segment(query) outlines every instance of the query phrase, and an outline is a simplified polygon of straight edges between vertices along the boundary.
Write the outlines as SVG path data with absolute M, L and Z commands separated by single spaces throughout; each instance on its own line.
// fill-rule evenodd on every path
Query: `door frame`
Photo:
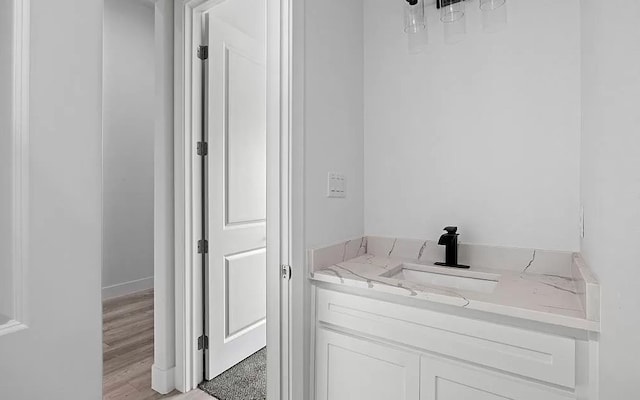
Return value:
M 192 126 L 192 121 L 198 121 L 200 110 L 197 101 L 200 95 L 198 87 L 194 85 L 202 67 L 196 53 L 201 37 L 201 16 L 205 10 L 225 0 L 181 0 L 176 3 L 174 32 L 175 58 L 175 136 L 174 151 L 175 231 L 175 297 L 176 347 L 175 388 L 183 392 L 195 389 L 202 378 L 203 366 L 202 352 L 197 350 L 197 337 L 203 332 L 201 275 L 201 261 L 197 254 L 196 244 L 200 228 L 199 191 L 200 171 L 195 151 L 199 137 L 198 126 Z M 267 395 L 269 400 L 289 399 L 290 354 L 289 319 L 291 280 L 282 278 L 281 265 L 289 265 L 291 258 L 291 164 L 290 160 L 291 116 L 292 103 L 290 93 L 291 88 L 290 59 L 291 46 L 290 21 L 291 0 L 267 0 L 267 132 L 279 132 L 267 136 L 267 220 L 277 222 L 267 224 L 267 351 Z
M 26 278 L 28 263 L 29 215 L 29 110 L 30 54 L 30 0 L 12 0 L 13 9 L 12 72 L 13 80 L 11 98 L 12 109 L 11 114 L 12 121 L 10 134 L 13 140 L 12 205 L 12 232 L 11 279 L 10 293 L 12 314 L 9 321 L 0 325 L 0 336 L 17 332 L 28 328 L 28 318 L 25 302 L 27 289 L 24 284 Z

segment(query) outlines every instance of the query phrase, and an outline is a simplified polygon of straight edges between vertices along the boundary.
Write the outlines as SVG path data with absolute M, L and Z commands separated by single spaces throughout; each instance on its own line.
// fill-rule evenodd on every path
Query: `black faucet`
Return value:
M 462 265 L 458 264 L 458 240 L 457 227 L 452 226 L 448 226 L 443 229 L 448 233 L 443 234 L 440 238 L 438 244 L 446 246 L 445 262 L 436 262 L 435 264 L 440 266 L 444 266 L 458 268 L 471 268 L 466 265 Z

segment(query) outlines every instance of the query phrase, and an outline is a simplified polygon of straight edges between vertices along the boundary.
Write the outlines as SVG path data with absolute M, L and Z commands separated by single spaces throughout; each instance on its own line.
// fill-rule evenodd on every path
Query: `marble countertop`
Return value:
M 427 244 L 425 240 L 419 251 L 419 256 L 411 257 L 407 254 L 392 254 L 398 244 L 396 238 L 390 252 L 373 249 L 371 237 L 350 241 L 310 252 L 310 276 L 312 280 L 343 285 L 449 305 L 588 331 L 600 331 L 599 316 L 599 287 L 582 261 L 579 254 L 567 253 L 550 255 L 532 250 L 528 261 L 522 260 L 521 265 L 510 269 L 475 266 L 468 270 L 461 270 L 433 265 L 433 260 L 422 260 Z M 486 279 L 498 282 L 494 289 L 484 292 L 447 287 L 407 280 L 400 274 L 398 279 L 393 277 L 404 265 L 410 268 L 440 274 Z M 561 260 L 568 256 L 567 260 L 555 264 L 562 266 L 556 273 L 548 265 L 540 268 L 545 273 L 536 272 L 536 254 L 540 259 Z M 378 239 L 378 248 L 382 239 Z M 407 248 L 408 242 L 402 244 Z

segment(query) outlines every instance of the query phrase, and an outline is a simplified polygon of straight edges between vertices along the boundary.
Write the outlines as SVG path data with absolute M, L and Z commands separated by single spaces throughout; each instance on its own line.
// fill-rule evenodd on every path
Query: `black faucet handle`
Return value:
M 454 226 L 449 226 L 444 228 L 444 230 L 449 234 L 456 234 L 458 228 Z

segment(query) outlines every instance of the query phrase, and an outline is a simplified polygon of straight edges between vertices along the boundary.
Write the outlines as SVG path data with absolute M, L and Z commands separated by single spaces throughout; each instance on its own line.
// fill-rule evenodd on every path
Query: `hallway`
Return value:
M 126 399 L 143 400 L 161 399 L 182 400 L 216 400 L 200 390 L 195 390 L 187 394 L 176 392 L 166 395 L 160 395 L 151 389 L 151 367 L 153 363 L 153 290 L 147 290 L 129 295 L 103 301 L 103 400 L 122 400 Z

